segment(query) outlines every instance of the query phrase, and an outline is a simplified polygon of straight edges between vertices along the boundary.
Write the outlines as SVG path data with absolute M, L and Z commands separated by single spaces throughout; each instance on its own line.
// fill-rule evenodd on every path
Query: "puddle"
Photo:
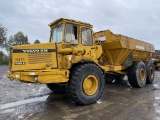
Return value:
M 18 101 L 4 104 L 2 105 L 0 105 L 0 110 L 6 109 L 18 106 L 30 103 L 41 101 L 45 101 L 48 97 L 50 95 L 48 95 L 41 97 L 37 97 L 25 100 Z

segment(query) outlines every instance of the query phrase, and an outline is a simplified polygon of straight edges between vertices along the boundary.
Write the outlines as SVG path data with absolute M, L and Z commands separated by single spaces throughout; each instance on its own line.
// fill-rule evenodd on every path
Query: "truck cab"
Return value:
M 97 58 L 102 54 L 102 50 L 100 46 L 96 45 L 94 40 L 92 27 L 93 26 L 88 23 L 67 19 L 64 19 L 62 18 L 50 24 L 51 29 L 50 42 L 53 42 L 57 44 L 58 53 L 59 55 L 59 59 L 60 59 L 64 59 L 62 61 L 60 60 L 59 63 L 59 67 L 64 68 L 70 68 L 72 64 L 76 63 L 83 59 L 88 60 L 86 59 L 91 60 L 91 59 L 96 62 L 97 62 Z M 64 61 L 68 59 L 72 60 L 71 61 L 66 63 L 66 61 Z M 95 49 L 99 48 L 99 50 L 98 51 Z

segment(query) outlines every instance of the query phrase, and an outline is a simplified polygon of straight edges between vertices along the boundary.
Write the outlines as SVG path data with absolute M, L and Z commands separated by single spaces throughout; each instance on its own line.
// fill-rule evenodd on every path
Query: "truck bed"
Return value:
M 106 56 L 106 58 L 104 58 L 104 60 L 107 64 L 116 65 L 120 65 L 129 66 L 131 62 L 136 61 L 146 61 L 151 58 L 153 54 L 155 51 L 154 47 L 152 44 L 142 41 L 129 37 L 119 34 L 113 34 L 111 31 L 107 30 L 103 30 L 105 31 L 101 31 L 94 34 L 95 38 L 96 38 L 102 41 L 103 42 L 101 42 L 104 53 L 104 56 Z

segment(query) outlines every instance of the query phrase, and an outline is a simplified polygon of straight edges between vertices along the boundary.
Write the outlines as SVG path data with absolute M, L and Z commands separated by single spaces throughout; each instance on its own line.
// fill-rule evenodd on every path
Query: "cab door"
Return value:
M 81 38 L 81 44 L 82 46 L 85 50 L 86 51 L 85 54 L 86 55 L 89 57 L 93 57 L 93 59 L 96 58 L 96 49 L 95 44 L 93 40 L 92 30 L 89 28 L 85 27 L 81 27 L 81 33 L 80 31 L 81 35 L 80 34 Z

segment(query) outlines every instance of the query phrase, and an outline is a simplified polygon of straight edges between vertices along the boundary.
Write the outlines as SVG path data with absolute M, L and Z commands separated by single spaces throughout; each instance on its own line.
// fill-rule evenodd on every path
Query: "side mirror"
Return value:
M 78 40 L 70 40 L 70 44 L 73 45 L 77 45 L 78 44 Z

